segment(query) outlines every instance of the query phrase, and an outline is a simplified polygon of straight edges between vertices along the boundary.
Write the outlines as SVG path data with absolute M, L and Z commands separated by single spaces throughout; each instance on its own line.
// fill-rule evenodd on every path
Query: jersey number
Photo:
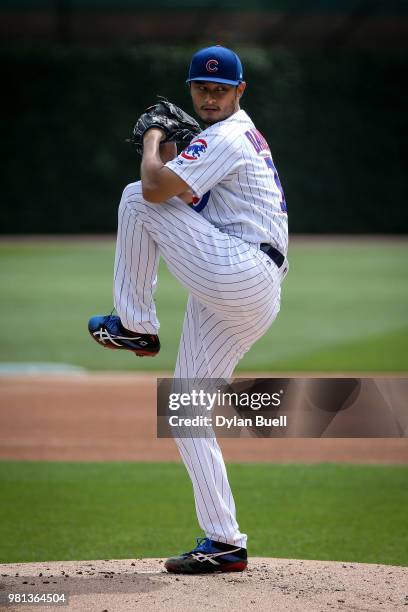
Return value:
M 266 164 L 271 171 L 272 171 L 274 176 L 274 180 L 281 194 L 281 201 L 280 203 L 282 212 L 288 213 L 287 212 L 287 206 L 285 197 L 281 183 L 279 178 L 278 173 L 273 163 L 273 161 L 271 157 L 266 157 L 265 160 Z

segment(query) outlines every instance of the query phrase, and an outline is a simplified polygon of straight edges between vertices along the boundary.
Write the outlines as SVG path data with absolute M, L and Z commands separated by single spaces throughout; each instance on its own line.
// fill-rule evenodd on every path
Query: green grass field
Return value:
M 244 358 L 238 368 L 242 371 L 406 371 L 408 367 L 408 265 L 408 243 L 387 241 L 378 242 L 374 239 L 370 242 L 324 242 L 292 243 L 290 251 L 290 272 L 284 284 L 281 313 L 266 336 L 259 341 Z M 164 265 L 160 271 L 157 304 L 161 325 L 162 352 L 154 359 L 136 360 L 128 354 L 102 350 L 88 336 L 86 326 L 89 315 L 110 312 L 112 305 L 112 275 L 114 251 L 114 241 L 96 241 L 76 240 L 60 242 L 56 238 L 47 242 L 5 242 L 0 245 L 1 312 L 3 324 L 0 362 L 54 362 L 75 365 L 91 370 L 173 370 L 183 318 L 186 292 L 171 276 Z
M 1 461 L 0 466 L 0 562 L 165 556 L 191 548 L 194 538 L 202 535 L 196 523 L 191 484 L 182 464 L 31 462 Z M 290 272 L 284 285 L 281 313 L 266 336 L 253 347 L 240 364 L 240 371 L 408 371 L 408 273 L 407 268 L 408 242 L 328 241 L 293 242 L 290 250 Z M 408 466 L 301 465 L 235 464 L 228 466 L 242 530 L 248 532 L 250 555 L 408 565 L 408 530 L 405 512 L 408 504 Z M 1 313 L 3 322 L 0 367 L 8 363 L 62 363 L 94 370 L 173 370 L 187 293 L 161 265 L 156 303 L 161 323 L 162 351 L 156 359 L 137 360 L 127 353 L 104 351 L 89 338 L 86 326 L 89 315 L 111 311 L 114 241 L 54 240 L 3 242 L 0 246 Z
M 183 466 L 179 464 L 18 462 L 4 461 L 0 463 L 1 504 L 0 509 L 0 562 L 150 557 L 164 556 L 190 549 L 195 538 L 202 535 L 195 521 L 191 486 Z M 229 468 L 230 480 L 235 493 L 241 529 L 249 534 L 249 551 L 252 556 L 333 560 L 408 565 L 408 530 L 406 516 L 408 501 L 408 466 L 362 466 L 327 464 L 305 465 L 231 464 Z

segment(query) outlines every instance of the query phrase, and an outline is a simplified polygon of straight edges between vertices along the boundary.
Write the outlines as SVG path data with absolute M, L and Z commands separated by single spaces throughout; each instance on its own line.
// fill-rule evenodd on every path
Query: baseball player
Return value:
M 197 51 L 192 59 L 187 80 L 195 113 L 206 126 L 179 154 L 167 131 L 168 121 L 158 122 L 156 117 L 147 127 L 144 114 L 143 152 L 140 181 L 130 184 L 124 189 L 119 208 L 114 277 L 114 303 L 118 315 L 91 317 L 88 327 L 92 337 L 104 347 L 129 350 L 140 356 L 155 356 L 159 351 L 158 322 L 153 296 L 155 291 L 159 258 L 163 257 L 170 271 L 189 290 L 189 295 L 175 371 L 175 379 L 229 378 L 241 358 L 257 340 L 263 336 L 278 314 L 280 306 L 280 285 L 288 270 L 286 255 L 288 243 L 286 202 L 268 144 L 245 111 L 240 108 L 240 101 L 246 87 L 241 61 L 233 51 L 219 45 Z M 196 573 L 243 571 L 247 565 L 247 535 L 241 532 L 222 454 L 215 437 L 175 439 L 180 453 L 192 481 L 198 521 L 205 535 L 191 551 L 168 559 L 165 566 L 170 573 Z

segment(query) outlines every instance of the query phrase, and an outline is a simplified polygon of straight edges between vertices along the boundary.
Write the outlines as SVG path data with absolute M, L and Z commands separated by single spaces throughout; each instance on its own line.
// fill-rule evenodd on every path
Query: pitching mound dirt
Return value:
M 163 559 L 154 559 L 54 562 L 1 565 L 1 596 L 4 600 L 6 593 L 64 593 L 69 599 L 68 606 L 43 606 L 48 612 L 66 610 L 74 612 L 124 612 L 134 610 L 191 612 L 203 609 L 236 610 L 289 611 L 293 612 L 338 610 L 369 611 L 407 610 L 408 568 L 380 565 L 259 558 L 251 558 L 248 570 L 244 573 L 201 576 L 170 575 L 163 569 Z M 43 605 L 32 606 L 25 604 L 23 609 L 39 612 Z M 21 605 L 0 607 L 9 611 L 22 609 Z

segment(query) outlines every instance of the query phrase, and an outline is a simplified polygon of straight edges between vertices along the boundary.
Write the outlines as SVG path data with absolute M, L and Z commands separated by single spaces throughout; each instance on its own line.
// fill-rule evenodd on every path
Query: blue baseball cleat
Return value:
M 197 538 L 197 546 L 190 552 L 181 554 L 180 556 L 169 558 L 165 563 L 165 567 L 169 573 L 184 573 L 193 574 L 244 571 L 247 566 L 247 549 L 211 540 L 208 538 Z
M 106 348 L 128 350 L 133 352 L 140 357 L 157 355 L 160 350 L 160 344 L 158 336 L 153 334 L 143 334 L 128 330 L 123 327 L 119 317 L 111 314 L 106 316 L 92 316 L 88 323 L 88 329 L 91 336 L 97 343 Z

